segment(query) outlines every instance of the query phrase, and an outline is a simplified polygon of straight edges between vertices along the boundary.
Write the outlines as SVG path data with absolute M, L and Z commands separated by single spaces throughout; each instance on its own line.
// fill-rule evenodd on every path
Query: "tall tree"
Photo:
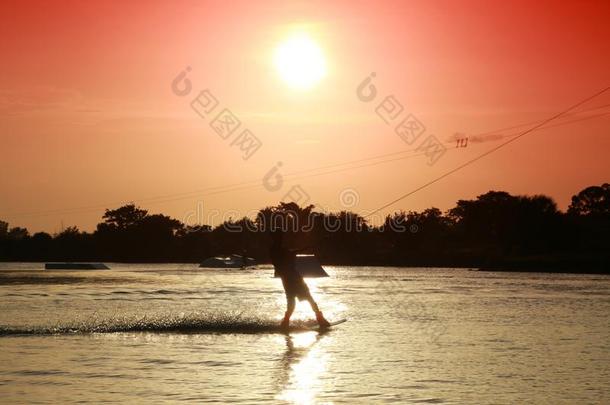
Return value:
M 103 214 L 104 223 L 112 227 L 115 227 L 119 229 L 126 229 L 141 222 L 147 215 L 148 211 L 139 208 L 132 203 L 113 210 L 106 210 L 104 216 Z
M 595 216 L 610 215 L 610 184 L 605 183 L 600 186 L 591 186 L 584 189 L 572 197 L 568 212 L 570 214 L 581 216 Z

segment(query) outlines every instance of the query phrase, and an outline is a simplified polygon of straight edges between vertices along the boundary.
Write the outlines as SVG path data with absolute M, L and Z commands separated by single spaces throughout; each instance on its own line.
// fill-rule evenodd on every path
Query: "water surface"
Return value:
M 298 305 L 294 330 L 287 336 L 276 327 L 285 309 L 281 286 L 269 268 L 250 270 L 200 270 L 194 265 L 139 265 L 111 264 L 112 270 L 86 271 L 44 271 L 41 264 L 20 264 L 0 263 L 0 397 L 3 402 L 174 402 L 180 400 L 196 402 L 275 403 L 538 403 L 608 403 L 610 399 L 610 276 L 479 272 L 466 269 L 421 269 L 328 267 L 331 278 L 307 280 L 329 319 L 348 318 L 348 322 L 323 334 L 306 329 L 312 317 L 306 304 Z

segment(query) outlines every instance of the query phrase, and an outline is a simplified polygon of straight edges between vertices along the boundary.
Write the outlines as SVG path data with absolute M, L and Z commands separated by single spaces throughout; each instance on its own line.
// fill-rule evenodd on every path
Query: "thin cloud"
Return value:
M 81 102 L 83 98 L 80 92 L 74 89 L 60 88 L 48 86 L 42 86 L 24 89 L 20 89 L 4 90 L 0 91 L 0 111 L 7 114 L 14 115 L 24 113 L 40 111 L 46 111 L 59 108 L 64 108 Z

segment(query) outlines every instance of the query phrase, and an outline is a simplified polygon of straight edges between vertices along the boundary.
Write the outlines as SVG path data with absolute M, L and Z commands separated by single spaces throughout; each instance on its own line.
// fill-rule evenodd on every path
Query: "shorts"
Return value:
M 305 300 L 311 297 L 309 289 L 302 277 L 289 277 L 282 277 L 282 282 L 287 299 L 297 298 L 301 301 Z

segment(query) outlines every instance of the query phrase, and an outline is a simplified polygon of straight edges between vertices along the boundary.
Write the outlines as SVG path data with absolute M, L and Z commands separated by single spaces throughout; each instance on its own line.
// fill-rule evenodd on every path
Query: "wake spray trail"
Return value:
M 94 317 L 83 321 L 63 322 L 51 325 L 15 326 L 0 325 L 0 336 L 35 335 L 55 335 L 132 332 L 167 333 L 222 333 L 245 334 L 270 333 L 283 333 L 277 320 L 267 319 L 239 314 L 226 314 L 192 313 L 193 314 L 144 316 L 138 317 L 115 317 L 98 319 Z M 294 321 L 290 331 L 307 331 L 311 324 L 303 321 Z

